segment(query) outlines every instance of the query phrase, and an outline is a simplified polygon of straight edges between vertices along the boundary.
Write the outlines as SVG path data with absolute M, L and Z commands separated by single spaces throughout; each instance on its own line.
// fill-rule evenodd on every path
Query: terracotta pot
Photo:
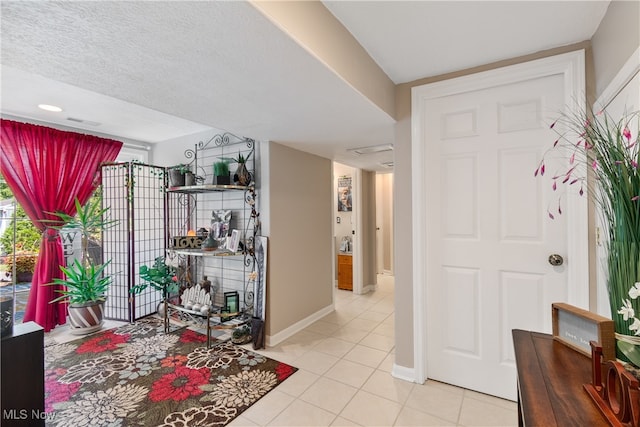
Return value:
M 104 301 L 93 301 L 88 303 L 76 304 L 70 304 L 68 309 L 71 331 L 72 334 L 77 335 L 83 335 L 98 331 L 102 327 L 104 316 Z

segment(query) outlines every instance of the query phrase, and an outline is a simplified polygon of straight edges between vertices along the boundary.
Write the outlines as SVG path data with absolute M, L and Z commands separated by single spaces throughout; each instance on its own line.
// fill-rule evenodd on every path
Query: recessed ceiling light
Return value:
M 393 144 L 383 144 L 381 145 L 364 147 L 352 149 L 347 150 L 360 155 L 377 153 L 389 151 L 393 149 Z
M 39 104 L 38 107 L 40 109 L 52 112 L 61 112 L 63 111 L 62 108 L 61 108 L 57 106 L 46 104 Z

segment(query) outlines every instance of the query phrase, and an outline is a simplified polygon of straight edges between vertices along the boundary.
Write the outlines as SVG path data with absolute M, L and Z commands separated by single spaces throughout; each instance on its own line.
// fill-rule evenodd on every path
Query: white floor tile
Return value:
M 294 365 L 299 368 L 309 371 L 316 374 L 321 375 L 328 371 L 340 358 L 324 353 L 313 350 L 311 350 L 294 361 Z
M 328 354 L 337 357 L 342 357 L 352 349 L 355 345 L 354 343 L 346 341 L 331 337 L 330 337 L 317 344 L 313 350 Z
M 335 414 L 339 414 L 354 396 L 358 389 L 325 377 L 321 378 L 306 390 L 300 397 L 301 400 L 329 411 Z
M 394 348 L 395 342 L 395 338 L 373 333 L 371 333 L 368 335 L 359 342 L 359 344 L 364 346 L 387 352 Z
M 341 382 L 359 388 L 366 382 L 374 370 L 373 368 L 343 359 L 339 360 L 324 376 Z
M 300 369 L 292 375 L 279 385 L 278 384 L 277 390 L 281 392 L 285 393 L 294 397 L 298 397 L 308 389 L 313 383 L 317 381 L 320 376 L 311 372 L 301 369 Z
M 394 425 L 400 427 L 408 426 L 425 427 L 431 427 L 456 426 L 456 424 L 411 408 L 405 406 L 401 411 Z
M 364 391 L 359 391 L 343 411 L 340 416 L 365 426 L 392 426 L 402 408 L 402 405 L 369 393 Z
M 510 426 L 518 426 L 517 408 L 507 409 L 500 406 L 485 403 L 480 400 L 469 398 L 464 398 L 458 423 L 465 426 L 501 426 L 505 427 Z
M 360 363 L 373 368 L 377 368 L 387 355 L 389 353 L 387 352 L 371 348 L 358 344 L 350 351 L 344 356 L 344 359 Z
M 362 388 L 364 390 L 381 397 L 403 404 L 407 399 L 415 384 L 392 377 L 390 373 L 378 370 L 376 370 L 369 378 Z
M 296 400 L 278 415 L 268 426 L 293 426 L 297 427 L 304 426 L 329 426 L 334 420 L 336 416 L 330 412 L 300 400 Z
M 418 385 L 414 386 L 405 404 L 406 406 L 437 417 L 453 423 L 457 423 L 461 408 L 463 397 L 462 393 L 450 392 L 441 387 L 432 385 L 428 382 L 423 385 Z
M 284 393 L 280 392 L 277 389 L 270 392 L 241 414 L 246 418 L 260 425 L 266 425 L 293 402 L 295 398 Z

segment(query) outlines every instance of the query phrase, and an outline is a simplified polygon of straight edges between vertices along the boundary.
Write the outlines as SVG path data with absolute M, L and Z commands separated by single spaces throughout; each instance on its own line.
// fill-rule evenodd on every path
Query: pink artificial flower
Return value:
M 553 191 L 556 191 L 557 189 L 557 183 L 554 179 L 552 187 Z
M 569 160 L 569 164 L 573 164 L 575 160 L 575 151 L 571 156 Z
M 626 141 L 630 141 L 631 137 L 631 133 L 628 127 L 625 127 L 623 131 L 623 136 L 628 140 Z
M 637 169 L 638 167 L 638 163 L 634 160 L 632 158 L 631 162 L 632 166 Z
M 178 281 L 178 277 L 177 276 L 173 276 L 172 279 L 172 281 L 176 282 Z
M 640 195 L 638 196 L 631 197 L 633 198 L 630 200 L 635 201 L 636 201 L 640 200 Z
M 597 168 L 597 162 L 595 159 L 592 163 L 592 165 L 591 165 L 594 170 L 598 169 Z

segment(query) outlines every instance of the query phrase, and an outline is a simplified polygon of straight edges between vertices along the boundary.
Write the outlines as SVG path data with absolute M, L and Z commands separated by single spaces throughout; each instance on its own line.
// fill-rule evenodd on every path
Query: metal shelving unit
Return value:
M 206 318 L 207 329 L 233 327 L 250 320 L 254 312 L 254 280 L 250 277 L 256 266 L 254 243 L 260 228 L 259 214 L 256 208 L 255 169 L 255 140 L 237 137 L 229 133 L 215 136 L 206 143 L 200 142 L 194 148 L 186 151 L 185 155 L 200 184 L 180 187 L 168 187 L 167 192 L 167 213 L 166 230 L 167 242 L 172 242 L 174 237 L 181 237 L 205 228 L 210 230 L 212 211 L 232 211 L 228 234 L 234 229 L 240 234 L 240 247 L 234 252 L 224 249 L 208 251 L 197 248 L 166 248 L 167 258 L 179 266 L 181 283 L 188 287 L 196 286 L 206 275 L 218 290 L 211 298 L 215 312 L 204 315 L 185 308 L 176 296 L 169 297 L 166 313 L 174 309 L 184 315 Z M 252 177 L 250 185 L 213 185 L 213 163 L 222 157 L 229 157 L 242 154 L 247 160 L 246 166 Z M 238 292 L 240 306 L 234 321 L 224 321 L 221 311 L 225 308 L 224 292 Z

